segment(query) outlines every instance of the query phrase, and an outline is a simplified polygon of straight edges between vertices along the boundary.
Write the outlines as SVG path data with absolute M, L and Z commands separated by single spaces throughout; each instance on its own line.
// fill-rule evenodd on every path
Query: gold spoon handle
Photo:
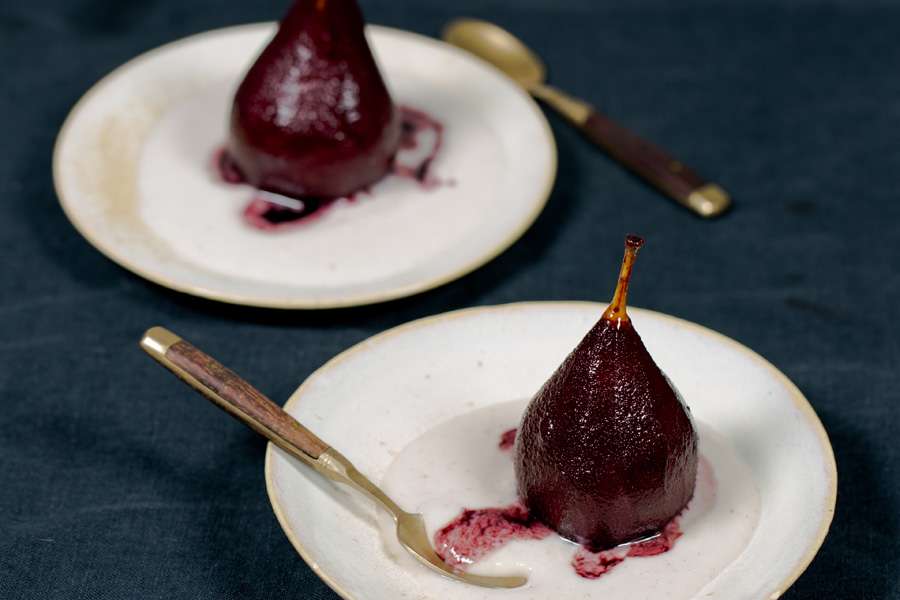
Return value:
M 716 217 L 726 211 L 731 202 L 728 193 L 718 185 L 707 181 L 689 167 L 649 141 L 645 140 L 584 102 L 550 86 L 537 85 L 530 88 L 532 94 L 557 110 L 565 116 L 583 132 L 586 137 L 602 148 L 613 158 L 668 196 L 704 218 Z
M 245 380 L 202 351 L 165 328 L 154 327 L 146 331 L 140 345 L 148 354 L 218 406 L 268 439 L 276 445 L 330 479 L 347 484 L 381 504 L 396 518 L 403 512 L 389 497 L 363 475 L 342 455 L 319 438 Z
M 148 354 L 218 406 L 256 431 L 296 458 L 314 466 L 317 459 L 330 447 L 268 398 L 236 374 L 208 355 L 165 328 L 153 327 L 147 331 L 141 341 L 141 346 Z
M 434 551 L 420 515 L 406 513 L 378 487 L 356 469 L 344 456 L 326 444 L 263 394 L 217 361 L 167 329 L 154 326 L 143 335 L 140 345 L 148 354 L 218 406 L 327 478 L 350 486 L 378 503 L 390 513 L 397 524 L 398 539 L 421 563 L 447 577 L 486 587 L 517 587 L 526 583 L 527 578 L 519 576 L 499 577 L 472 575 L 458 572 L 447 566 Z

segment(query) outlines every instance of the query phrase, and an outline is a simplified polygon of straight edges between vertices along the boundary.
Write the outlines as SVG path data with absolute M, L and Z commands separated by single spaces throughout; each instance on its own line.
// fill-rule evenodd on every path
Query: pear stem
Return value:
M 639 249 L 644 245 L 644 239 L 636 235 L 627 235 L 625 241 L 625 250 L 618 280 L 613 299 L 605 311 L 602 318 L 608 321 L 618 323 L 630 321 L 626 311 L 628 287 L 634 262 Z

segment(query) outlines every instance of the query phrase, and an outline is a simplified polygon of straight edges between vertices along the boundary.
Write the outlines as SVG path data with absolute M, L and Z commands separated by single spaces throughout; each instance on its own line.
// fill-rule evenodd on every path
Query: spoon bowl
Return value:
M 470 19 L 457 19 L 448 24 L 444 30 L 443 37 L 446 41 L 471 53 L 494 65 L 524 88 L 530 89 L 543 83 L 546 78 L 546 68 L 538 56 L 519 39 L 501 27 L 485 21 Z
M 459 19 L 448 23 L 443 32 L 443 40 L 469 52 L 497 68 L 536 98 L 560 113 L 575 126 L 590 140 L 602 148 L 613 158 L 655 187 L 664 194 L 703 218 L 717 217 L 727 211 L 731 204 L 730 195 L 719 185 L 707 180 L 663 149 L 642 138 L 585 102 L 545 83 L 546 69 L 539 57 L 519 39 L 505 29 L 488 22 L 472 19 Z

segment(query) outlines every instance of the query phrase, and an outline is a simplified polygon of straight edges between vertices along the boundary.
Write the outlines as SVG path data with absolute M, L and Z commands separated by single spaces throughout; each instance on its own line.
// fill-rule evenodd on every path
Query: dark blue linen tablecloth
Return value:
M 690 319 L 732 336 L 769 358 L 804 390 L 831 435 L 840 473 L 838 510 L 830 535 L 819 555 L 785 598 L 898 599 L 900 448 L 898 437 L 900 261 L 900 4 L 889 1 L 578 1 L 362 0 L 369 21 L 435 35 L 452 16 L 467 15 L 495 20 L 525 37 L 547 60 L 555 84 L 584 97 L 725 185 L 736 197 L 736 211 L 718 222 L 702 222 L 646 188 L 551 115 L 560 155 L 559 177 L 546 211 L 518 244 L 478 272 L 426 294 L 382 305 L 326 312 L 280 312 L 232 307 L 183 296 L 140 280 L 101 256 L 67 223 L 54 196 L 50 170 L 51 144 L 70 106 L 101 76 L 142 51 L 202 30 L 279 17 L 286 1 L 58 0 L 0 1 L 0 262 L 0 598 L 189 598 L 193 599 L 336 598 L 293 551 L 269 508 L 262 476 L 264 441 L 178 385 L 135 346 L 147 326 L 164 323 L 214 354 L 277 399 L 285 399 L 304 377 L 334 354 L 380 330 L 423 316 L 467 306 L 542 299 L 606 299 L 611 295 L 624 232 L 635 231 L 649 238 L 631 294 L 635 304 Z

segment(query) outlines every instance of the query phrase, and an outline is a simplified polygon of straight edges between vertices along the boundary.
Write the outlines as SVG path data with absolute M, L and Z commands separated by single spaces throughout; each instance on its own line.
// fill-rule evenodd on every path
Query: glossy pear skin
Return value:
M 247 182 L 262 189 L 294 197 L 330 198 L 349 195 L 379 180 L 390 168 L 400 140 L 400 119 L 364 36 L 364 19 L 355 0 L 296 0 L 281 23 L 278 32 L 251 67 L 237 91 L 231 113 L 231 133 L 227 148 L 228 155 Z
M 603 319 L 594 326 L 537 393 L 525 411 L 515 447 L 515 466 L 519 495 L 533 515 L 563 536 L 596 549 L 605 549 L 657 533 L 686 506 L 693 494 L 698 463 L 697 438 L 690 414 L 681 397 L 654 362 L 629 319 Z

